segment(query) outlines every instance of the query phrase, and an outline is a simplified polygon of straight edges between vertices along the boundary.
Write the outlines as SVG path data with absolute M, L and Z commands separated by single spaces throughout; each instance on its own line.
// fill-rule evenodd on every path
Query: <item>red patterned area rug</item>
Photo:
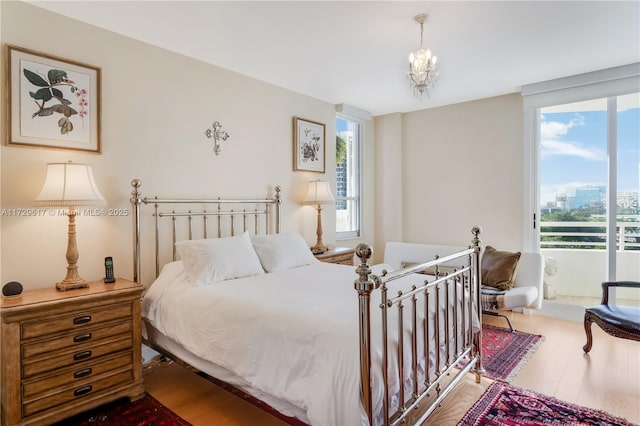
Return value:
M 509 329 L 483 324 L 482 339 L 483 357 L 483 366 L 486 371 L 485 376 L 492 379 L 503 381 L 508 383 L 513 379 L 543 341 L 544 337 L 540 335 L 535 335 L 519 331 L 511 332 Z
M 58 423 L 54 426 L 156 426 L 191 426 L 191 424 L 181 418 L 150 395 L 148 393 L 146 396 L 134 402 L 130 402 L 126 399 L 122 399 L 102 406 Z
M 493 382 L 457 425 L 460 426 L 495 426 L 502 425 L 517 426 L 578 425 L 585 426 L 590 425 L 605 426 L 638 426 L 621 418 L 612 416 L 604 412 L 572 404 L 547 396 L 499 382 Z

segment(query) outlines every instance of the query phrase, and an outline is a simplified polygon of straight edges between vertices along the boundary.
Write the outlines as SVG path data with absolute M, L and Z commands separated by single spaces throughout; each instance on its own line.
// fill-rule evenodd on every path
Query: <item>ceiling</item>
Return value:
M 516 92 L 524 85 L 640 61 L 640 1 L 440 1 L 418 2 L 392 1 L 286 1 L 282 2 L 260 1 L 28 1 L 35 5 L 145 42 L 334 104 L 345 103 L 368 111 L 375 115 L 416 110 Z M 419 48 L 419 26 L 412 18 L 419 13 L 429 13 L 424 32 L 424 45 L 437 55 L 440 78 L 430 97 L 418 100 L 413 97 L 405 76 L 410 52 Z

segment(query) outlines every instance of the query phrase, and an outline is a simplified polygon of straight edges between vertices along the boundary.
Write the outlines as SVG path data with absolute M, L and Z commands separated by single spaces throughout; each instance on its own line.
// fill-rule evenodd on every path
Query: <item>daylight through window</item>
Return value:
M 361 135 L 361 124 L 338 116 L 336 122 L 336 239 L 341 240 L 360 237 L 360 157 Z

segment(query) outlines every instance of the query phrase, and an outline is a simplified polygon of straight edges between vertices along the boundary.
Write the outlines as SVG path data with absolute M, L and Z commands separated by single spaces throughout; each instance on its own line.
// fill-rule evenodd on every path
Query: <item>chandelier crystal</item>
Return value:
M 429 97 L 431 91 L 438 79 L 439 74 L 435 66 L 437 62 L 437 58 L 429 49 L 425 50 L 423 47 L 423 33 L 424 23 L 428 16 L 427 14 L 418 14 L 413 19 L 420 24 L 420 49 L 414 52 L 409 55 L 409 70 L 407 73 L 407 77 L 413 90 L 413 95 L 420 99 L 425 94 Z

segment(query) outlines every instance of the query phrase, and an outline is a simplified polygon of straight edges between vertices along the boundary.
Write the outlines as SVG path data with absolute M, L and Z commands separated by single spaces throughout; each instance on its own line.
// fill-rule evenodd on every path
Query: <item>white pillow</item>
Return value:
M 231 279 L 262 274 L 264 272 L 255 251 L 252 246 L 249 234 L 245 232 L 242 236 L 212 239 L 190 240 L 176 242 L 176 247 L 180 255 L 186 273 L 191 281 L 200 286 Z
M 311 264 L 319 262 L 312 253 L 304 240 L 297 232 L 289 233 L 261 235 L 255 235 L 251 237 L 251 241 L 263 267 L 268 272 L 274 272 Z

